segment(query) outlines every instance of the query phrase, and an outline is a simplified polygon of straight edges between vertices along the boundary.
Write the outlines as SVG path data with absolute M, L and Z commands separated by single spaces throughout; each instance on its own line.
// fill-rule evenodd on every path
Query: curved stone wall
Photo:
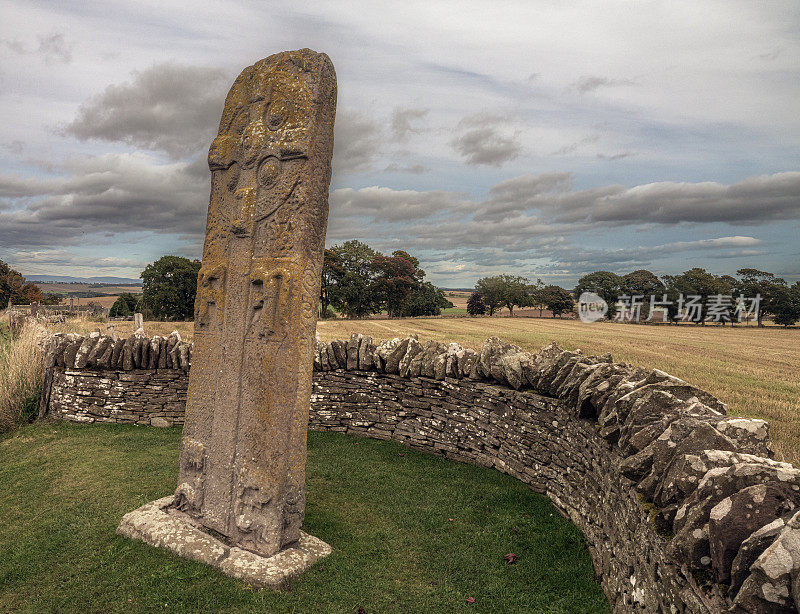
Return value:
M 618 612 L 797 612 L 800 593 L 800 470 L 772 459 L 766 422 L 726 416 L 726 406 L 709 394 L 663 372 L 613 362 L 610 356 L 587 356 L 551 345 L 532 355 L 492 337 L 479 351 L 429 341 L 424 347 L 415 337 L 372 344 L 371 338 L 355 335 L 349 340 L 317 344 L 310 428 L 342 431 L 395 440 L 454 459 L 482 464 L 509 473 L 546 495 L 583 530 L 611 605 Z M 62 355 L 78 342 L 53 339 L 49 372 L 79 374 L 78 359 Z M 139 344 L 138 365 L 158 365 L 161 354 L 142 356 L 144 341 Z M 74 356 L 90 355 L 99 340 L 81 341 Z M 136 368 L 135 340 L 130 350 L 132 370 Z M 82 369 L 93 369 L 91 360 L 87 359 Z M 148 347 L 162 347 L 159 340 Z

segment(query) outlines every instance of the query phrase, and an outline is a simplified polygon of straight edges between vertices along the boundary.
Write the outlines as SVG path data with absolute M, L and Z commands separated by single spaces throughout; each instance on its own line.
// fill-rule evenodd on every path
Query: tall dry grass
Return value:
M 39 324 L 33 321 L 27 321 L 16 337 L 12 338 L 6 314 L 0 318 L 0 433 L 12 430 L 35 416 L 44 376 L 44 362 L 47 331 Z

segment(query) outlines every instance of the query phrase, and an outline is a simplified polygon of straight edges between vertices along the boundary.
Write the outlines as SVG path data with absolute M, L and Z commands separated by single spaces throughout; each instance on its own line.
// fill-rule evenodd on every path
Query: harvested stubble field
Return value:
M 497 336 L 528 351 L 534 351 L 554 341 L 565 349 L 580 349 L 589 354 L 611 353 L 616 360 L 666 371 L 714 394 L 729 405 L 729 414 L 766 419 L 770 422 L 777 458 L 800 465 L 800 330 L 771 327 L 759 329 L 754 326 L 639 325 L 602 322 L 585 324 L 577 320 L 529 318 L 428 318 L 361 320 L 326 320 L 318 322 L 318 332 L 322 340 L 347 339 L 353 331 L 370 335 L 376 340 L 417 333 L 422 342 L 431 339 L 448 342 L 453 341 L 478 350 L 487 337 Z M 193 323 L 189 322 L 145 322 L 147 334 L 167 334 L 176 328 L 184 339 L 191 340 Z M 57 330 L 84 332 L 99 330 L 105 332 L 106 323 L 68 321 Z M 116 333 L 124 337 L 133 332 L 133 322 L 114 322 Z

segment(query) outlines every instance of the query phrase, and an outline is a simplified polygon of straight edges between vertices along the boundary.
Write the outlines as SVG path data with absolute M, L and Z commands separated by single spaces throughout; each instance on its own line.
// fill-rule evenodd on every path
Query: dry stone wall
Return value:
M 414 337 L 376 343 L 356 334 L 350 340 L 316 344 L 310 427 L 394 440 L 453 459 L 481 464 L 511 474 L 545 495 L 583 531 L 609 601 L 616 612 L 717 612 L 790 613 L 800 611 L 800 469 L 773 460 L 766 422 L 726 416 L 726 406 L 711 395 L 665 373 L 613 362 L 610 356 L 588 356 L 551 345 L 532 355 L 492 337 L 478 352 L 453 344 L 421 343 Z M 51 415 L 87 421 L 128 421 L 157 424 L 181 421 L 155 399 L 162 393 L 177 403 L 184 391 L 192 348 L 176 339 L 172 344 L 170 366 L 159 367 L 163 341 L 147 343 L 153 355 L 142 356 L 144 341 L 122 340 L 121 347 L 130 347 L 128 362 L 98 360 L 100 337 L 77 339 L 53 338 L 48 364 L 49 396 L 44 408 Z M 145 406 L 165 415 L 144 414 Z

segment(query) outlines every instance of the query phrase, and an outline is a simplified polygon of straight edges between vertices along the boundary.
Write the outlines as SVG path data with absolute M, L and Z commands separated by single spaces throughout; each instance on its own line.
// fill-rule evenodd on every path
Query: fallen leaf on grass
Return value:
M 469 604 L 473 604 L 476 602 L 475 598 L 471 597 L 467 597 L 465 601 Z
M 517 554 L 512 553 L 508 553 L 503 557 L 505 561 L 509 564 L 514 564 L 517 560 L 519 558 Z

